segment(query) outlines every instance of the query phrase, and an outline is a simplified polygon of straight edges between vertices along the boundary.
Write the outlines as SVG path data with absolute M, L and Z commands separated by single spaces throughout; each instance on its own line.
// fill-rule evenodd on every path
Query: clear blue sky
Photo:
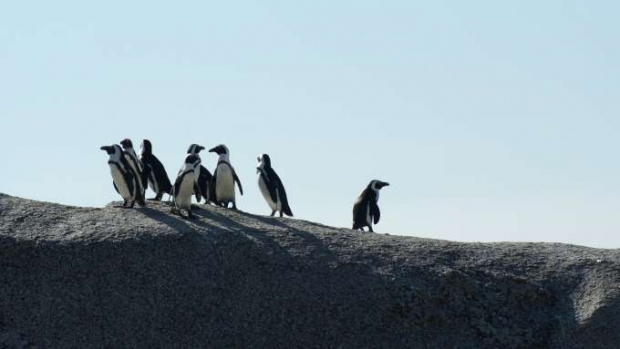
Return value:
M 196 142 L 208 148 L 225 142 L 247 193 L 238 200 L 241 210 L 264 214 L 270 213 L 258 190 L 255 174 L 256 155 L 267 152 L 288 189 L 292 209 L 298 217 L 336 226 L 350 226 L 353 200 L 373 177 L 392 183 L 381 195 L 382 220 L 377 227 L 377 232 L 466 241 L 557 241 L 600 247 L 620 247 L 620 3 L 612 1 L 314 1 L 310 2 L 156 1 L 7 1 L 0 3 L 0 191 L 19 196 L 74 205 L 101 206 L 118 198 L 112 187 L 105 154 L 98 148 L 129 136 L 136 144 L 148 137 L 172 178 L 181 166 L 188 144 Z M 205 153 L 202 161 L 212 170 L 216 155 Z

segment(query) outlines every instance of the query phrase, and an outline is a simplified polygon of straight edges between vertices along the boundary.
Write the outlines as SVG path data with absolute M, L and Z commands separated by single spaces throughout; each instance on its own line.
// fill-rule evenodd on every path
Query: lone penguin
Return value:
M 219 155 L 218 162 L 211 183 L 211 194 L 214 194 L 214 199 L 212 199 L 216 204 L 227 208 L 229 203 L 232 203 L 232 208 L 237 211 L 235 196 L 235 182 L 237 183 L 241 195 L 243 195 L 243 189 L 239 179 L 233 167 L 230 162 L 228 148 L 222 144 L 210 149 L 209 152 L 214 152 Z
M 126 138 L 120 142 L 123 148 L 124 156 L 129 164 L 136 178 L 138 192 L 137 193 L 136 202 L 141 206 L 145 206 L 145 192 L 148 184 L 147 181 L 148 173 L 146 173 L 144 168 L 135 151 L 131 140 Z
M 122 150 L 120 146 L 116 144 L 108 146 L 102 146 L 100 149 L 106 152 L 109 156 L 108 163 L 113 181 L 113 185 L 116 191 L 120 194 L 123 199 L 123 205 L 116 207 L 125 208 L 133 208 L 136 200 L 137 190 L 136 180 L 129 164 L 125 158 Z
M 152 144 L 148 139 L 144 139 L 141 145 L 141 153 L 140 160 L 142 163 L 148 174 L 147 182 L 156 195 L 152 200 L 161 201 L 164 193 L 171 195 L 172 191 L 172 186 L 167 173 L 163 165 L 159 160 L 152 152 Z
M 293 214 L 290 208 L 284 186 L 281 180 L 271 165 L 271 161 L 269 155 L 265 154 L 261 154 L 258 158 L 259 165 L 257 167 L 259 189 L 272 211 L 271 216 L 273 217 L 278 210 L 281 218 L 285 214 L 292 217 Z
M 203 197 L 205 199 L 205 203 L 209 203 L 212 199 L 211 190 L 210 186 L 211 186 L 212 175 L 210 171 L 206 168 L 200 164 L 200 172 L 194 190 L 194 194 L 198 203 Z M 187 154 L 194 154 L 199 157 L 200 151 L 204 150 L 204 147 L 196 144 L 191 144 L 187 151 Z
M 380 210 L 378 206 L 379 194 L 380 189 L 386 186 L 389 186 L 389 183 L 376 180 L 372 180 L 357 199 L 353 208 L 353 230 L 360 229 L 362 232 L 364 227 L 368 227 L 370 232 L 373 232 L 372 225 L 378 223 L 380 219 Z
M 196 154 L 190 154 L 186 156 L 183 166 L 179 172 L 176 179 L 173 190 L 174 207 L 173 207 L 172 212 L 181 216 L 184 217 L 181 212 L 186 209 L 188 219 L 193 217 L 191 210 L 191 197 L 193 193 L 196 180 L 199 174 L 201 160 Z

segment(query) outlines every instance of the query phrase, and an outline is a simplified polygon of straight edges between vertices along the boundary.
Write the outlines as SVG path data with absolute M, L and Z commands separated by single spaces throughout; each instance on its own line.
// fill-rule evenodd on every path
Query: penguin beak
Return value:
M 198 146 L 197 148 L 197 152 L 199 152 L 205 149 L 206 148 L 202 146 Z
M 379 184 L 379 188 L 384 188 L 382 187 L 390 186 L 390 184 L 386 182 L 382 182 Z
M 219 154 L 219 147 L 217 147 L 210 149 L 209 152 L 213 152 Z

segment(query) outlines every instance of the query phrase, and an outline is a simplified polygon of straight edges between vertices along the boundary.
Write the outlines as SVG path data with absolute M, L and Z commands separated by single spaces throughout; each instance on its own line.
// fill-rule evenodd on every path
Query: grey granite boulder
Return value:
M 185 220 L 169 214 L 169 207 L 158 203 L 135 209 L 69 207 L 0 195 L 0 348 L 409 348 L 620 348 L 620 251 L 596 249 L 560 244 L 522 243 L 463 243 L 356 232 L 299 220 L 266 217 L 200 205 L 195 220 Z

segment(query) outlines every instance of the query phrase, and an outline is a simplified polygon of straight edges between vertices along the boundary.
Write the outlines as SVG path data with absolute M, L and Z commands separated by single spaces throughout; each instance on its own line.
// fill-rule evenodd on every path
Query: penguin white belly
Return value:
M 259 174 L 258 177 L 258 184 L 261 192 L 264 198 L 267 202 L 272 211 L 280 210 L 280 202 L 279 197 L 277 203 L 273 201 L 270 194 L 266 184 L 261 174 Z
M 227 202 L 228 201 L 235 201 L 235 192 L 233 175 L 231 170 L 229 166 L 224 164 L 218 166 L 217 170 L 216 189 L 216 196 L 219 201 Z
M 110 165 L 111 174 L 114 182 L 122 198 L 127 201 L 133 201 L 133 196 L 128 186 L 123 175 L 120 171 L 116 165 Z
M 193 192 L 195 177 L 193 172 L 185 175 L 180 186 L 178 193 L 175 193 L 175 203 L 178 208 L 187 209 L 191 209 L 191 197 Z

